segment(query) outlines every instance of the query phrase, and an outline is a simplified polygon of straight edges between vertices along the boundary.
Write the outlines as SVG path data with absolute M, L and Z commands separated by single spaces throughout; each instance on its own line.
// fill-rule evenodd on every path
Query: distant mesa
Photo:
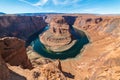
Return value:
M 45 45 L 46 49 L 54 52 L 61 52 L 67 50 L 73 46 L 75 44 L 76 40 L 73 40 L 72 35 L 70 32 L 70 27 L 69 26 L 63 17 L 53 17 L 50 22 L 49 25 L 50 28 L 42 34 L 40 35 L 39 36 L 41 42 Z
M 42 12 L 40 13 L 19 13 L 15 15 L 20 16 L 44 16 L 52 14 L 64 14 L 62 13 L 50 12 L 51 13 Z

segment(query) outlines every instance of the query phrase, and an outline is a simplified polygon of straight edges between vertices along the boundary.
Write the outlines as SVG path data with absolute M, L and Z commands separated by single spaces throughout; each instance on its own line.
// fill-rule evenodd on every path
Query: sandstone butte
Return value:
M 23 40 L 12 37 L 13 38 L 1 38 L 0 41 L 0 80 L 119 80 L 120 78 L 120 17 L 118 16 L 113 16 L 107 15 L 109 16 L 96 15 L 98 16 L 92 15 L 78 15 L 80 14 L 72 15 L 68 14 L 70 15 L 64 14 L 66 15 L 47 15 L 47 19 L 50 20 L 49 18 L 53 17 L 66 16 L 67 18 L 67 22 L 71 22 L 72 19 L 68 17 L 72 17 L 77 16 L 77 19 L 76 17 L 73 25 L 75 29 L 79 30 L 83 30 L 87 35 L 90 40 L 90 43 L 85 46 L 84 45 L 84 49 L 81 54 L 72 59 L 60 60 L 53 60 L 38 56 L 38 54 L 32 50 L 30 46 L 27 49 L 27 53 L 24 46 L 24 42 Z M 28 53 L 28 58 L 27 56 Z
M 50 28 L 42 34 L 39 35 L 40 39 L 40 41 L 44 44 L 47 49 L 55 52 L 61 52 L 67 50 L 73 46 L 75 43 L 77 41 L 72 39 L 72 34 L 70 32 L 70 27 L 69 26 L 63 17 L 53 17 L 50 22 L 49 25 Z

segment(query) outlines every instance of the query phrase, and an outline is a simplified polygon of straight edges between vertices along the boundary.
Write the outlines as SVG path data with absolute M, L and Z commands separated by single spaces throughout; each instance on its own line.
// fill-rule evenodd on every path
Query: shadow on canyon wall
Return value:
M 22 76 L 10 70 L 10 80 L 28 80 L 23 76 Z
M 65 20 L 69 25 L 73 25 L 77 17 L 78 16 L 63 16 Z

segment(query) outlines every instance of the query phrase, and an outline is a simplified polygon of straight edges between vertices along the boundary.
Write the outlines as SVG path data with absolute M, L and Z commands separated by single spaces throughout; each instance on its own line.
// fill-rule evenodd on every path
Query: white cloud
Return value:
M 32 6 L 35 6 L 33 4 L 25 0 L 17 0 L 23 2 Z
M 49 0 L 39 0 L 38 2 L 34 3 L 34 4 L 26 0 L 18 0 L 21 1 L 33 6 L 41 6 L 45 5 L 48 1 Z
M 55 5 L 62 4 L 70 4 L 75 3 L 79 1 L 82 1 L 80 0 L 53 0 L 53 2 Z
M 32 5 L 38 6 L 41 6 L 45 5 L 48 1 L 49 0 L 40 0 L 36 3 Z

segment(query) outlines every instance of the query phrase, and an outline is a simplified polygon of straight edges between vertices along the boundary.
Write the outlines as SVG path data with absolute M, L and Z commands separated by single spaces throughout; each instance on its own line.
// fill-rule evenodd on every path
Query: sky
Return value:
M 23 13 L 43 13 L 47 12 L 46 13 L 50 12 L 61 13 L 82 13 L 99 14 L 120 14 L 120 0 L 0 0 L 0 12 L 3 12 L 8 14 Z

